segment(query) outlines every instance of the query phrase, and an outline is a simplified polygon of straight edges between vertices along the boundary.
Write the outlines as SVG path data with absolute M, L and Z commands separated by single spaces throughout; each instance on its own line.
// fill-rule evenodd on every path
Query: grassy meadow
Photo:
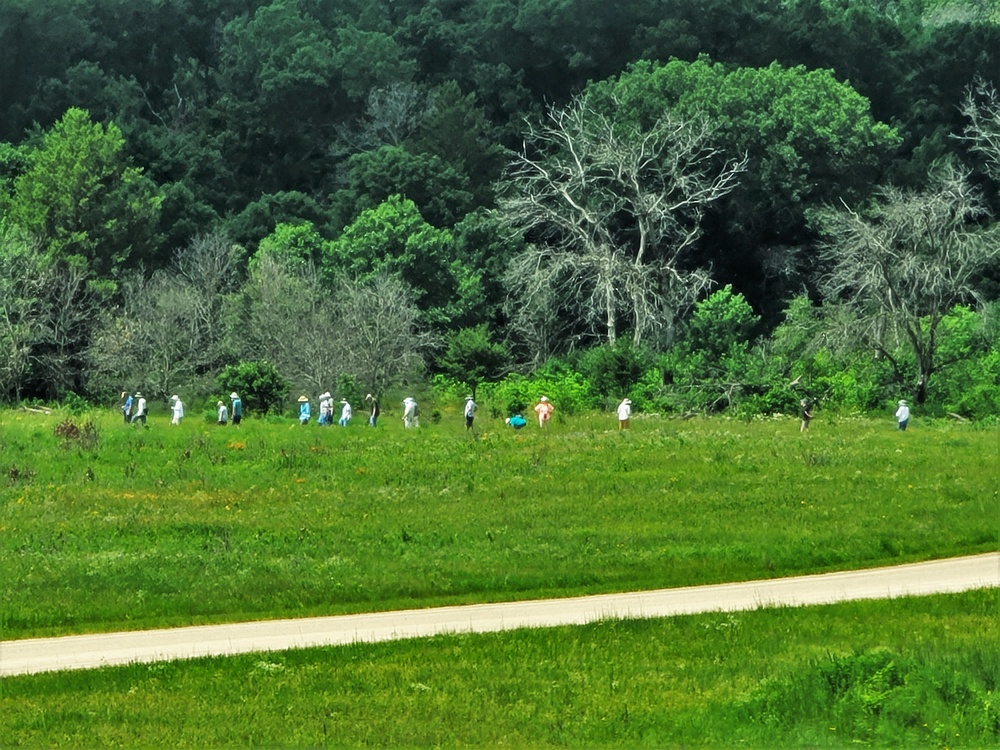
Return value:
M 951 595 L 637 621 L 608 621 L 581 627 L 442 637 L 429 639 L 9 678 L 0 681 L 0 729 L 5 747 L 365 747 L 798 747 L 983 748 L 1000 746 L 1000 592 L 989 590 Z
M 760 421 L 634 419 L 631 431 L 619 434 L 613 414 L 566 417 L 542 431 L 534 423 L 515 433 L 498 420 L 480 419 L 474 434 L 466 433 L 457 406 L 438 422 L 407 432 L 391 413 L 373 431 L 358 420 L 347 428 L 248 420 L 240 428 L 215 426 L 191 415 L 177 427 L 155 414 L 148 429 L 125 426 L 114 412 L 71 417 L 76 430 L 62 426 L 68 415 L 0 412 L 0 582 L 0 638 L 11 638 L 602 592 L 720 582 L 904 562 L 997 549 L 1000 436 L 996 427 L 916 420 L 905 434 L 895 431 L 893 421 L 819 417 L 805 435 L 791 418 Z

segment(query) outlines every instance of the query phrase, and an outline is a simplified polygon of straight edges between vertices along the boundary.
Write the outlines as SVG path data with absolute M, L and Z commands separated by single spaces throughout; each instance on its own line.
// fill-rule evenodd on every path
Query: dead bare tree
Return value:
M 1000 181 L 1000 98 L 995 87 L 981 78 L 969 89 L 961 106 L 962 113 L 969 121 L 962 138 L 971 142 L 971 149 L 985 158 L 987 171 L 993 179 Z
M 630 319 L 633 342 L 637 344 L 672 326 L 674 316 L 698 297 L 711 281 L 706 269 L 685 269 L 683 259 L 701 234 L 701 221 L 709 205 L 735 188 L 747 159 L 724 161 L 712 143 L 713 129 L 705 119 L 679 119 L 668 112 L 649 129 L 641 130 L 620 123 L 591 106 L 583 96 L 564 109 L 551 109 L 546 125 L 529 126 L 524 151 L 514 157 L 500 200 L 500 212 L 506 223 L 533 242 L 511 265 L 506 279 L 515 301 L 536 308 L 548 290 L 557 290 L 556 298 L 572 300 L 582 319 L 614 344 L 621 316 Z
M 338 373 L 340 355 L 336 339 L 336 311 L 330 291 L 324 287 L 314 267 L 310 263 L 291 264 L 273 255 L 260 256 L 239 302 L 241 321 L 237 355 L 246 359 L 267 359 L 290 381 L 292 387 L 323 390 L 332 386 Z
M 968 183 L 968 173 L 947 162 L 931 174 L 931 185 L 922 192 L 906 192 L 892 187 L 882 190 L 882 200 L 870 216 L 848 209 L 828 212 L 824 218 L 826 242 L 820 253 L 831 270 L 820 280 L 829 299 L 839 300 L 853 312 L 850 334 L 874 348 L 901 370 L 893 354 L 897 342 L 906 341 L 914 356 L 918 373 L 914 391 L 915 401 L 924 402 L 928 381 L 939 365 L 936 360 L 938 327 L 943 317 L 957 304 L 976 298 L 974 283 L 981 268 L 1000 254 L 997 226 L 983 228 L 978 222 L 988 214 L 981 194 Z
M 415 303 L 412 291 L 398 277 L 382 274 L 364 283 L 344 281 L 336 291 L 337 307 L 337 321 L 336 336 L 339 351 L 342 355 L 340 370 L 349 375 L 361 386 L 376 394 L 382 394 L 389 387 L 420 376 L 424 367 L 422 353 L 432 342 L 431 335 L 418 329 L 420 313 Z

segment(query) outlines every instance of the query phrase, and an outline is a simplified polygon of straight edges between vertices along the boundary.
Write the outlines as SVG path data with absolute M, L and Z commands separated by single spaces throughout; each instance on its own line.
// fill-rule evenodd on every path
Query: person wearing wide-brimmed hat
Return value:
M 910 415 L 910 411 L 906 401 L 901 399 L 898 403 L 898 408 L 895 414 L 897 421 L 898 431 L 905 431 L 907 426 Z
M 534 410 L 538 416 L 540 427 L 544 428 L 549 421 L 554 410 L 554 407 L 546 396 L 541 396 L 539 403 L 534 408 Z
M 332 418 L 333 404 L 331 392 L 325 392 L 319 396 L 319 416 L 317 424 L 320 426 L 332 425 Z
M 132 423 L 141 422 L 145 427 L 147 419 L 147 403 L 141 392 L 137 391 L 134 397 L 136 406 L 135 407 L 135 412 L 130 421 Z
M 345 399 L 341 399 L 340 403 L 341 405 L 341 415 L 338 424 L 342 427 L 346 427 L 352 417 L 352 409 L 350 403 Z
M 619 429 L 624 430 L 630 428 L 631 405 L 632 403 L 630 399 L 624 398 L 617 408 L 617 415 L 619 423 Z
M 232 407 L 231 411 L 232 417 L 232 423 L 234 427 L 238 427 L 241 422 L 243 414 L 242 407 L 242 400 L 235 391 L 230 394 L 230 396 Z
M 466 397 L 464 409 L 465 422 L 467 431 L 472 430 L 476 411 L 478 407 L 471 395 Z
M 309 399 L 306 395 L 302 395 L 298 398 L 299 408 L 299 420 L 301 425 L 306 425 L 309 421 L 311 417 L 311 408 Z

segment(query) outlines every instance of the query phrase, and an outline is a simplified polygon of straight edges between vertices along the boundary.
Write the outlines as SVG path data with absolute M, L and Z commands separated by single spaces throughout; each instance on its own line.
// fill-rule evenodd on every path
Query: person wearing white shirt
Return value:
M 467 431 L 472 429 L 476 411 L 478 407 L 474 401 L 472 396 L 467 396 L 464 411 L 465 422 Z
M 905 400 L 900 400 L 898 403 L 898 408 L 896 414 L 895 414 L 899 431 L 905 431 L 907 426 L 910 415 L 910 411 Z
M 184 415 L 184 411 L 183 404 L 177 395 L 173 395 L 171 398 L 172 404 L 172 419 L 171 423 L 174 425 L 179 425 Z
M 630 428 L 631 405 L 632 403 L 630 399 L 624 398 L 617 408 L 617 414 L 619 422 L 619 429 L 622 430 Z

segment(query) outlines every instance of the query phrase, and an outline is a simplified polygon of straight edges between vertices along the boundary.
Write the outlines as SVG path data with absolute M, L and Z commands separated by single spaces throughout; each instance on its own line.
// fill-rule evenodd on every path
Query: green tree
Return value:
M 453 236 L 450 231 L 433 227 L 424 220 L 413 201 L 394 194 L 374 209 L 363 211 L 339 238 L 325 245 L 322 269 L 331 284 L 342 278 L 365 282 L 381 275 L 397 276 L 413 290 L 425 323 L 444 325 L 459 317 L 481 297 L 478 275 L 455 257 Z
M 473 207 L 473 196 L 469 189 L 468 177 L 437 155 L 424 153 L 415 154 L 400 146 L 387 145 L 352 156 L 346 163 L 346 187 L 338 191 L 333 198 L 337 213 L 346 221 L 353 221 L 362 211 L 374 208 L 393 195 L 401 195 L 413 202 L 431 226 L 448 227 L 453 225 Z
M 471 395 L 476 398 L 478 388 L 481 383 L 498 381 L 510 368 L 510 353 L 506 346 L 492 341 L 487 323 L 469 328 L 463 328 L 448 334 L 446 350 L 438 362 L 439 369 L 454 381 L 465 384 L 471 391 Z
M 106 126 L 92 122 L 86 111 L 71 108 L 60 121 L 44 135 L 40 146 L 29 154 L 29 169 L 14 179 L 14 193 L 8 208 L 9 220 L 36 239 L 49 257 L 82 267 L 94 279 L 113 279 L 133 254 L 143 252 L 155 226 L 161 201 L 154 184 L 137 168 L 129 165 L 124 152 L 124 139 L 114 124 Z

